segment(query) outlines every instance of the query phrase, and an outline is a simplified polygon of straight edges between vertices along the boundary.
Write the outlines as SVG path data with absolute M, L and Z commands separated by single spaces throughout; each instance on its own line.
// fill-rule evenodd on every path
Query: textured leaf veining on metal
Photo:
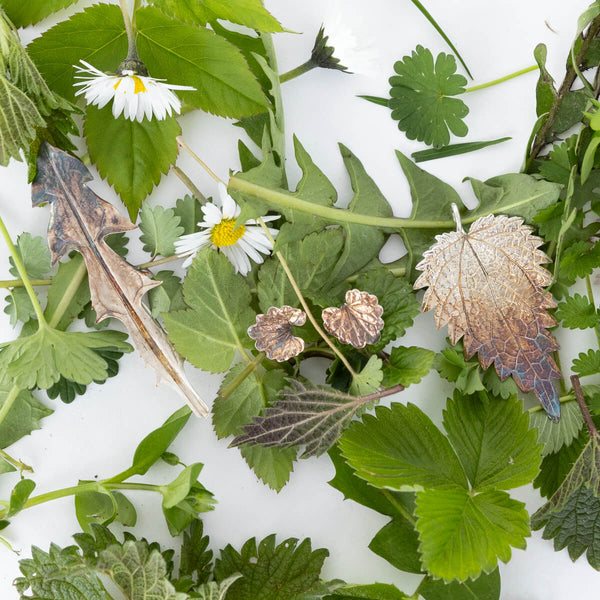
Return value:
M 490 215 L 474 221 L 468 233 L 457 231 L 436 236 L 437 241 L 423 256 L 423 260 L 415 267 L 423 272 L 414 284 L 415 289 L 427 287 L 422 304 L 423 313 L 435 308 L 435 323 L 438 328 L 448 324 L 448 335 L 453 344 L 464 336 L 465 356 L 470 359 L 476 352 L 483 368 L 487 368 L 493 362 L 502 381 L 511 375 L 523 391 L 534 391 L 551 419 L 557 421 L 560 416 L 560 406 L 558 394 L 553 381 L 562 377 L 551 354 L 559 347 L 548 329 L 557 323 L 547 310 L 556 306 L 554 299 L 543 289 L 552 282 L 552 275 L 540 265 L 551 261 L 539 248 L 544 240 L 531 234 L 531 230 L 520 218 Z

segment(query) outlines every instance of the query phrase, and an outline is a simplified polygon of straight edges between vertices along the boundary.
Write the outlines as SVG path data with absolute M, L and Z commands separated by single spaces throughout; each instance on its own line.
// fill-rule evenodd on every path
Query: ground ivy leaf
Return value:
M 167 257 L 172 256 L 175 252 L 174 242 L 182 235 L 184 230 L 180 225 L 180 219 L 175 214 L 173 209 L 166 209 L 159 205 L 152 207 L 145 205 L 140 212 L 140 220 L 139 227 L 142 233 L 139 240 L 144 244 L 143 251 L 150 253 L 153 257 L 160 255 Z
M 173 116 L 163 120 L 153 119 L 144 119 L 141 123 L 125 119 L 122 115 L 115 119 L 112 114 L 110 105 L 98 110 L 95 106 L 87 106 L 84 130 L 91 160 L 97 165 L 99 173 L 115 188 L 127 208 L 131 220 L 135 222 L 137 213 L 141 206 L 142 201 L 159 182 L 162 174 L 166 173 L 177 158 L 178 150 L 176 138 L 182 131 Z
M 297 452 L 295 448 L 288 448 L 253 446 L 245 446 L 240 448 L 241 454 L 248 465 L 255 473 L 261 481 L 275 491 L 279 491 L 286 485 L 293 470 L 293 464 L 296 459 Z
M 51 265 L 50 260 L 50 253 L 47 241 L 40 236 L 33 237 L 30 233 L 26 232 L 18 236 L 16 245 L 17 251 L 28 276 L 34 279 L 43 278 L 50 270 Z M 12 258 L 9 259 L 11 265 L 9 272 L 15 277 L 20 277 Z
M 511 556 L 511 546 L 521 548 L 526 546 L 525 538 L 529 536 L 528 514 L 523 503 L 511 499 L 507 493 L 499 491 L 487 491 L 473 496 L 465 488 L 452 488 L 444 490 L 437 489 L 418 492 L 416 502 L 417 528 L 419 532 L 421 553 L 423 566 L 431 575 L 449 581 L 455 579 L 463 582 L 468 578 L 476 578 L 484 571 L 489 572 L 496 567 L 498 558 L 507 563 Z
M 268 105 L 268 101 L 255 77 L 238 49 L 225 39 L 206 28 L 192 26 L 169 18 L 153 7 L 146 7 L 136 11 L 136 21 L 138 30 L 137 45 L 140 56 L 147 66 L 152 76 L 166 79 L 171 83 L 194 86 L 197 91 L 182 91 L 181 96 L 188 104 L 214 114 L 237 118 L 263 112 Z
M 522 402 L 515 397 L 507 400 L 482 400 L 480 396 L 464 396 L 455 391 L 454 397 L 448 400 L 443 419 L 443 423 L 451 443 L 459 457 L 473 489 L 477 491 L 509 489 L 521 486 L 531 482 L 537 474 L 541 459 L 536 429 L 529 429 L 529 415 L 523 412 Z
M 38 22 L 49 15 L 76 2 L 76 0 L 28 0 L 26 3 L 21 0 L 1 0 L 0 5 L 14 25 L 18 28 L 27 26 Z
M 573 360 L 572 371 L 581 377 L 595 374 L 600 372 L 600 351 L 591 349 L 586 353 L 580 353 L 577 358 Z
M 353 376 L 349 391 L 353 396 L 365 396 L 378 390 L 381 386 L 383 379 L 382 360 L 373 354 L 369 359 L 367 363 L 359 373 Z
M 209 248 L 198 253 L 189 269 L 183 285 L 184 299 L 190 309 L 164 314 L 164 320 L 170 338 L 177 350 L 195 366 L 211 372 L 222 372 L 230 367 L 238 348 L 253 346 L 246 330 L 255 320 L 255 314 L 250 307 L 251 300 L 249 287 L 244 277 L 234 272 L 234 268 L 225 256 Z
M 44 390 L 57 382 L 61 376 L 76 382 L 87 385 L 95 380 L 105 380 L 108 376 L 106 361 L 93 350 L 97 348 L 104 348 L 112 346 L 124 352 L 130 352 L 133 347 L 114 336 L 114 332 L 64 332 L 44 326 L 31 336 L 16 339 L 4 348 L 0 354 L 0 369 L 20 387 L 26 389 L 36 386 Z
M 413 383 L 419 383 L 423 377 L 427 375 L 432 367 L 436 352 L 415 346 L 405 347 L 393 347 L 388 362 L 384 363 L 383 368 L 384 377 L 382 383 L 383 387 L 390 387 L 394 385 L 400 384 L 406 387 Z
M 393 402 L 390 408 L 380 406 L 375 409 L 375 415 L 365 415 L 361 422 L 354 422 L 343 435 L 339 443 L 341 452 L 358 476 L 375 486 L 404 491 L 414 491 L 425 488 L 436 488 L 467 487 L 466 476 L 457 456 L 448 440 L 422 411 L 413 404 L 404 405 Z
M 299 543 L 297 539 L 291 538 L 276 546 L 275 535 L 270 535 L 257 544 L 254 538 L 247 541 L 238 552 L 230 545 L 223 549 L 220 556 L 215 562 L 214 575 L 218 582 L 236 573 L 241 573 L 242 577 L 233 583 L 228 592 L 228 599 L 233 600 L 290 600 L 299 598 L 310 592 L 317 585 L 323 563 L 329 552 L 323 549 L 312 550 L 310 540 L 306 539 Z
M 45 32 L 28 46 L 28 51 L 50 88 L 71 101 L 75 101 L 74 74 L 74 67 L 81 59 L 89 62 L 102 71 L 114 72 L 127 53 L 127 40 L 121 12 L 117 6 L 104 4 L 97 4 L 73 15 L 70 19 L 61 22 Z
M 561 322 L 562 326 L 571 329 L 584 329 L 597 327 L 600 323 L 600 318 L 594 305 L 590 302 L 588 298 L 579 294 L 574 294 L 571 296 L 566 297 L 563 301 L 558 304 L 555 314 L 556 318 Z
M 197 223 L 203 220 L 204 216 L 202 210 L 202 204 L 193 196 L 187 195 L 183 198 L 177 200 L 175 208 L 173 209 L 174 213 L 180 220 L 179 226 L 183 228 L 183 234 L 185 235 L 193 233 L 198 230 Z
M 397 150 L 396 155 L 410 187 L 412 203 L 412 210 L 409 218 L 416 221 L 445 220 L 452 214 L 451 203 L 463 206 L 458 194 L 451 186 L 420 168 L 412 161 Z M 406 228 L 401 231 L 402 238 L 407 249 L 407 271 L 410 281 L 414 281 L 415 277 L 414 267 L 421 259 L 423 253 L 434 243 L 436 232 L 440 233 L 439 229 L 426 229 Z
M 380 351 L 389 343 L 403 336 L 408 328 L 412 326 L 414 317 L 420 313 L 420 307 L 410 284 L 406 279 L 396 277 L 392 272 L 385 268 L 377 268 L 369 271 L 359 276 L 356 282 L 356 288 L 370 293 L 377 296 L 379 303 L 384 309 L 382 317 L 384 321 L 384 327 L 378 342 L 368 346 L 369 350 L 374 353 Z
M 535 216 L 542 210 L 554 205 L 558 200 L 562 189 L 561 185 L 538 179 L 524 173 L 514 173 L 495 177 L 484 182 L 469 177 L 475 195 L 479 202 L 478 206 L 467 212 L 469 222 L 491 213 L 522 217 L 528 223 L 532 223 Z
M 464 93 L 467 81 L 462 75 L 456 74 L 456 62 L 453 56 L 441 52 L 434 61 L 431 51 L 419 45 L 410 56 L 405 56 L 394 64 L 395 75 L 390 78 L 390 98 L 388 105 L 392 110 L 391 117 L 398 122 L 399 129 L 405 132 L 409 139 L 417 139 L 435 147 L 446 146 L 450 140 L 449 129 L 455 136 L 464 137 L 469 130 L 463 121 L 469 111 L 463 100 L 450 97 Z
M 542 456 L 558 452 L 563 446 L 571 444 L 574 439 L 578 436 L 584 424 L 581 412 L 576 401 L 567 402 L 561 403 L 561 418 L 558 423 L 554 423 L 548 419 L 546 414 L 542 411 L 537 411 L 530 414 L 531 425 L 538 430 L 538 442 L 543 444 L 542 451 Z
M 4 309 L 4 311 L 10 318 L 10 323 L 12 327 L 16 326 L 18 322 L 24 323 L 30 320 L 31 318 L 36 317 L 36 313 L 27 291 L 23 288 L 14 288 L 8 290 L 9 294 L 5 299 L 7 304 Z
M 419 585 L 419 595 L 428 600 L 499 600 L 501 586 L 499 570 L 496 569 L 489 574 L 483 573 L 475 580 L 469 580 L 462 582 L 454 581 L 447 583 L 440 579 L 428 578 Z

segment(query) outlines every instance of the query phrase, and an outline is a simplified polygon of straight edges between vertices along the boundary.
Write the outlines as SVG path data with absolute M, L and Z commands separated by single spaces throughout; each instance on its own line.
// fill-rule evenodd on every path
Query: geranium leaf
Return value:
M 353 376 L 349 392 L 355 396 L 365 396 L 374 392 L 379 389 L 383 380 L 382 360 L 373 354 L 369 359 L 367 363 L 360 372 Z
M 395 75 L 390 78 L 390 99 L 388 104 L 392 111 L 392 118 L 397 121 L 399 129 L 405 132 L 408 138 L 423 141 L 428 145 L 440 147 L 448 144 L 450 140 L 449 129 L 455 136 L 464 137 L 469 130 L 463 121 L 469 111 L 463 100 L 450 97 L 464 93 L 467 80 L 461 75 L 456 74 L 456 63 L 453 56 L 441 52 L 435 60 L 429 50 L 419 45 L 410 56 L 405 56 L 394 64 Z
M 581 352 L 577 358 L 573 360 L 572 370 L 581 377 L 592 375 L 600 372 L 600 351 L 591 349 L 587 353 Z
M 18 254 L 29 277 L 35 279 L 44 277 L 50 271 L 50 253 L 48 247 L 47 241 L 40 236 L 33 237 L 26 232 L 18 236 L 16 246 Z M 20 277 L 11 256 L 9 260 L 11 265 L 10 272 L 14 277 Z
M 9 294 L 5 299 L 7 304 L 4 309 L 4 311 L 10 318 L 10 323 L 12 327 L 16 326 L 18 322 L 24 323 L 36 316 L 35 310 L 30 298 L 25 288 L 14 288 L 8 290 Z
M 142 232 L 139 240 L 144 244 L 143 250 L 151 254 L 153 257 L 159 254 L 165 257 L 172 256 L 175 252 L 174 242 L 183 234 L 184 229 L 180 225 L 180 218 L 176 216 L 173 209 L 166 209 L 159 205 L 155 207 L 150 207 L 145 204 L 140 213 L 140 222 L 139 227 Z
M 571 329 L 584 329 L 597 327 L 600 323 L 600 317 L 597 313 L 596 308 L 587 297 L 576 293 L 571 296 L 566 297 L 563 301 L 558 304 L 555 315 L 564 327 Z

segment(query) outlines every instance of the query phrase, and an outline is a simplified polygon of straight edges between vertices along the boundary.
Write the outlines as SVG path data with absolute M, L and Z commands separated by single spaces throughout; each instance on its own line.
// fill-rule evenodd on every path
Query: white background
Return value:
M 272 0 L 266 5 L 291 33 L 274 36 L 282 73 L 307 59 L 317 31 L 329 12 L 341 11 L 342 20 L 355 30 L 363 46 L 371 46 L 377 57 L 371 74 L 348 75 L 332 71 L 314 71 L 282 86 L 289 148 L 295 132 L 315 161 L 335 183 L 343 203 L 349 201 L 349 184 L 336 143 L 346 144 L 362 161 L 400 217 L 408 215 L 410 208 L 408 188 L 394 155 L 395 148 L 408 154 L 423 147 L 398 131 L 387 110 L 355 97 L 358 93 L 386 96 L 393 63 L 421 44 L 436 52 L 450 50 L 408 0 L 384 0 L 335 2 Z M 390 582 L 411 594 L 420 577 L 400 573 L 367 549 L 369 541 L 388 519 L 341 497 L 327 482 L 335 474 L 327 456 L 297 463 L 289 484 L 278 495 L 258 481 L 235 449 L 227 449 L 228 441 L 218 441 L 209 421 L 192 419 L 172 448 L 186 462 L 205 462 L 201 480 L 220 502 L 203 520 L 215 550 L 231 542 L 237 548 L 249 537 L 277 533 L 279 539 L 310 536 L 314 546 L 331 550 L 322 576 L 359 583 Z M 10 453 L 35 467 L 36 494 L 75 484 L 78 479 L 106 478 L 128 467 L 136 444 L 180 406 L 180 399 L 169 387 L 155 387 L 155 377 L 135 354 L 120 360 L 120 374 L 102 386 L 91 385 L 87 394 L 69 405 L 39 397 L 56 412 L 43 421 L 43 428 L 9 448 Z M 578 15 L 587 7 L 587 0 L 497 0 L 428 0 L 427 6 L 459 48 L 479 84 L 533 64 L 534 45 L 543 41 L 548 47 L 549 69 L 560 82 Z M 482 179 L 520 169 L 524 148 L 535 119 L 535 72 L 497 87 L 464 96 L 470 109 L 468 141 L 513 136 L 509 142 L 472 154 L 426 163 L 422 166 L 454 186 L 467 202 L 473 197 L 464 176 Z M 600 576 L 583 558 L 573 564 L 565 551 L 555 553 L 551 544 L 535 532 L 526 551 L 515 550 L 510 564 L 501 566 L 503 600 L 597 599 Z M 71 497 L 19 513 L 2 533 L 26 556 L 32 543 L 46 549 L 52 540 L 64 547 L 78 529 Z M 197 112 L 180 119 L 186 141 L 223 178 L 239 167 L 236 146 L 242 132 L 227 120 Z M 23 230 L 42 235 L 47 227 L 48 208 L 32 209 L 24 164 L 14 162 L 0 172 L 0 212 L 14 238 Z M 450 386 L 433 372 L 419 385 L 393 399 L 419 403 L 438 424 Z M 134 533 L 171 544 L 157 497 L 131 493 L 140 517 Z M 442 348 L 445 333 L 434 331 L 431 314 L 419 316 L 403 343 Z M 7 600 L 18 597 L 10 582 L 18 574 L 17 557 L 0 545 L 0 597 Z M 174 176 L 168 176 L 147 201 L 171 206 L 187 191 Z M 213 399 L 222 376 L 205 374 L 190 367 L 187 372 L 202 397 Z M 188 156 L 180 156 L 178 164 L 207 196 L 215 192 L 213 183 Z M 542 501 L 534 489 L 522 488 L 513 493 L 533 512 Z M 174 469 L 157 465 L 144 480 L 164 482 L 173 477 Z M 14 474 L 0 477 L 0 498 L 7 498 L 18 477 Z M 103 197 L 123 208 L 110 188 L 98 179 L 92 185 Z M 593 337 L 571 338 L 567 356 L 593 342 Z M 15 338 L 4 314 L 0 314 L 0 341 Z M 8 278 L 8 251 L 0 247 L 0 278 Z M 289 153 L 288 175 L 293 185 L 300 174 Z M 341 55 L 342 63 L 353 69 L 352 57 Z M 40 32 L 23 32 L 25 42 Z M 130 260 L 142 257 L 133 247 Z M 75 11 L 67 9 L 59 14 L 61 19 Z M 335 30 L 329 40 L 335 46 Z

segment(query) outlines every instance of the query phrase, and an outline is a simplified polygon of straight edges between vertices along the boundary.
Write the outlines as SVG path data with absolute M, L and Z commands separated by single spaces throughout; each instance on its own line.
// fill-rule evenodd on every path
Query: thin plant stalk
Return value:
M 472 92 L 487 88 L 504 82 L 522 75 L 539 69 L 539 66 L 537 64 L 519 70 L 515 72 L 488 82 L 469 87 L 465 89 L 465 93 Z

